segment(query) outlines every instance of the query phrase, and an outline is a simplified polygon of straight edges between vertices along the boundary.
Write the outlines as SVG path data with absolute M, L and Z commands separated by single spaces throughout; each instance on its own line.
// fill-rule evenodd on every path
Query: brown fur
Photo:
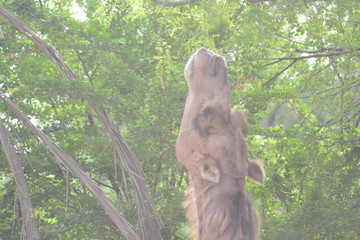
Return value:
M 257 239 L 260 227 L 258 214 L 253 210 L 251 202 L 244 188 L 245 177 L 249 176 L 256 182 L 262 183 L 264 179 L 263 167 L 257 162 L 248 162 L 248 150 L 245 138 L 248 132 L 247 121 L 240 112 L 230 110 L 230 93 L 227 80 L 227 70 L 225 60 L 220 56 L 201 47 L 191 58 L 185 67 L 185 77 L 189 86 L 189 93 L 187 99 L 176 145 L 176 151 L 177 157 L 191 175 L 196 201 L 188 201 L 196 204 L 195 213 L 190 213 L 197 221 L 193 220 L 198 227 L 198 239 L 203 240 L 213 240 L 217 239 L 228 240 L 253 240 Z
M 193 237 L 196 239 L 198 239 L 198 216 L 196 204 L 196 200 L 193 186 L 191 185 L 190 185 L 186 188 L 185 193 L 185 200 L 183 203 L 183 207 L 185 208 L 186 212 L 186 217 L 188 218 L 191 228 Z

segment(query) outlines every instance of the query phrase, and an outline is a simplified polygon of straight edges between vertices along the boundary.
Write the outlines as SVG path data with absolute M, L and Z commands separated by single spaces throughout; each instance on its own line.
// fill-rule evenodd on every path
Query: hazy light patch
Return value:
M 82 7 L 81 8 L 78 4 L 74 3 L 75 4 L 71 7 L 72 17 L 77 20 L 83 21 L 87 20 L 86 12 L 85 11 L 86 9 Z
M 307 21 L 306 16 L 302 15 L 301 14 L 298 18 L 298 21 L 299 23 L 303 23 Z
M 317 60 L 316 58 L 311 58 L 307 59 L 307 60 L 310 65 L 310 68 L 313 69 L 313 67 L 315 64 Z

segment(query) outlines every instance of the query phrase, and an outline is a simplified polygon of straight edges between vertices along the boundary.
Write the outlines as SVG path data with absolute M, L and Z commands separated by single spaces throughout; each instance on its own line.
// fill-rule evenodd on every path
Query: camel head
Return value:
M 217 96 L 220 97 L 220 95 L 230 95 L 227 78 L 227 67 L 225 59 L 219 55 L 211 51 L 204 48 L 200 48 L 196 53 L 192 55 L 185 68 L 185 78 L 189 86 L 189 91 L 197 95 L 197 97 L 205 97 L 211 99 Z

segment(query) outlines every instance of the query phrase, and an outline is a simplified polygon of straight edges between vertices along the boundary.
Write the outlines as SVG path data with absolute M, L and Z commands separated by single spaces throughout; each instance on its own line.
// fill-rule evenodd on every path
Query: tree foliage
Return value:
M 357 239 L 360 235 L 360 193 L 359 189 L 360 129 L 360 73 L 360 4 L 357 0 L 323 1 L 279 0 L 254 3 L 247 1 L 202 1 L 178 7 L 165 7 L 148 0 L 62 1 L 27 1 L 13 0 L 4 2 L 3 6 L 32 27 L 42 39 L 56 48 L 81 78 L 71 81 L 65 79 L 54 64 L 47 60 L 35 45 L 10 25 L 4 18 L 0 18 L 2 37 L 0 41 L 0 85 L 30 120 L 52 139 L 89 174 L 136 229 L 140 222 L 136 213 L 134 192 L 129 176 L 118 162 L 118 155 L 105 129 L 83 96 L 89 96 L 105 109 L 141 163 L 148 188 L 156 206 L 156 217 L 162 220 L 162 239 L 190 239 L 185 216 L 181 204 L 188 177 L 175 157 L 174 147 L 188 86 L 183 79 L 183 68 L 189 56 L 200 47 L 206 47 L 224 56 L 227 60 L 234 107 L 246 113 L 250 124 L 248 140 L 251 157 L 260 159 L 264 162 L 267 173 L 266 183 L 260 187 L 248 181 L 247 188 L 253 196 L 262 218 L 262 239 Z M 70 174 L 21 123 L 4 104 L 0 104 L 1 118 L 16 140 L 15 148 L 22 163 L 30 194 L 37 226 L 42 239 L 120 239 L 120 234 L 99 205 L 74 175 Z M 21 232 L 21 214 L 19 200 L 5 152 L 0 149 L 0 239 L 19 239 Z

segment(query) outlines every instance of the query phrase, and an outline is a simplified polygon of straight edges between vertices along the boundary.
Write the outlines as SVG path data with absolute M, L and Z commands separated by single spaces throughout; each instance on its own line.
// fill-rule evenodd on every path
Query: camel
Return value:
M 258 238 L 260 227 L 259 216 L 253 208 L 252 203 L 244 187 L 246 175 L 258 183 L 263 183 L 265 176 L 263 168 L 259 161 L 248 161 L 248 148 L 245 140 L 248 130 L 248 124 L 245 118 L 240 112 L 231 110 L 231 104 L 230 91 L 227 78 L 227 66 L 224 58 L 205 48 L 200 48 L 190 59 L 186 65 L 184 74 L 189 88 L 176 146 L 176 154 L 178 159 L 191 175 L 193 194 L 196 200 L 188 202 L 196 205 L 189 209 L 196 220 L 194 224 L 197 228 L 197 236 L 199 240 L 254 240 Z

